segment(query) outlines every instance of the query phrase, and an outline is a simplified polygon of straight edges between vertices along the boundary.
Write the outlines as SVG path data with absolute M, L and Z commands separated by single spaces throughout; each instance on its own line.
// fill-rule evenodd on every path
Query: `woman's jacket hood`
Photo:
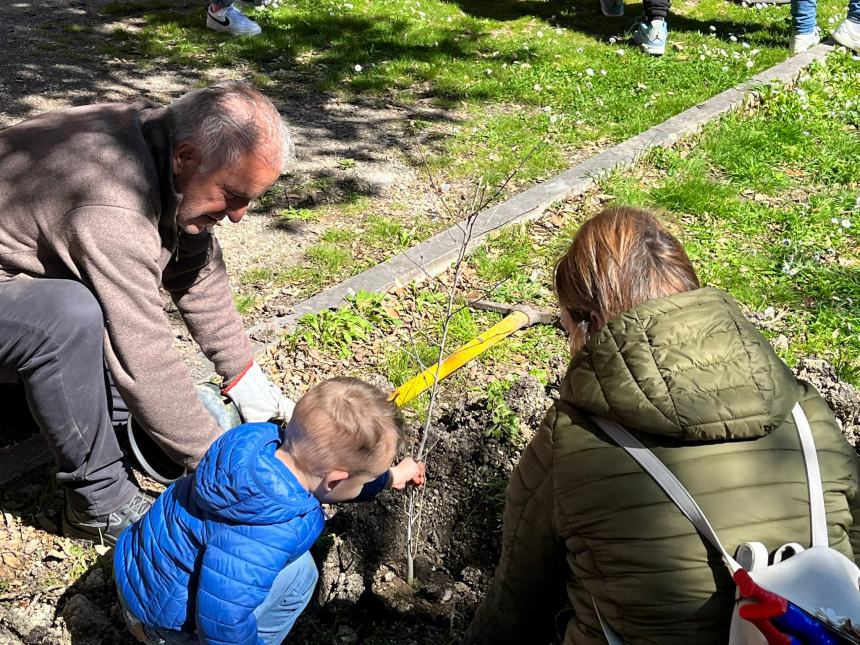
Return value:
M 629 428 L 686 441 L 718 441 L 750 439 L 765 436 L 785 420 L 795 402 L 796 387 L 794 377 L 756 328 L 745 318 L 729 295 L 716 288 L 702 288 L 646 302 L 612 319 L 590 338 L 583 348 L 574 358 L 562 387 L 562 399 L 592 414 L 610 418 Z

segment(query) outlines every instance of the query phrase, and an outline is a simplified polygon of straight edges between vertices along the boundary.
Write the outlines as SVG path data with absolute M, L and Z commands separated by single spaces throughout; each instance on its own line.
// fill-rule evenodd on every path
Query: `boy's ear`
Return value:
M 326 473 L 323 483 L 326 491 L 331 491 L 341 482 L 345 480 L 350 476 L 348 472 L 341 470 L 335 470 Z

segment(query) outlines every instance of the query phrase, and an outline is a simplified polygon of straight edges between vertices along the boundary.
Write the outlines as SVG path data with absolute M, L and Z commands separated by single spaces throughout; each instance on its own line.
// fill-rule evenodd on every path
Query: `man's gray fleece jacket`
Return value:
M 226 381 L 238 376 L 252 359 L 252 350 L 234 306 L 220 247 L 210 231 L 190 236 L 177 227 L 177 212 L 183 197 L 174 188 L 172 170 L 172 127 L 167 108 L 148 103 L 85 106 L 46 113 L 0 132 L 0 280 L 51 278 L 76 280 L 87 286 L 100 302 L 105 318 L 105 355 L 108 366 L 131 413 L 150 428 L 155 438 L 175 460 L 192 468 L 221 431 L 198 400 L 192 379 L 176 348 L 158 287 L 168 291 L 200 347 Z

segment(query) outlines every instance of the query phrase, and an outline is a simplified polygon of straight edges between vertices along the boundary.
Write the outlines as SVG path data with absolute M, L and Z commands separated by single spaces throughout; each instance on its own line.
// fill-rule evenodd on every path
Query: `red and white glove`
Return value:
M 247 369 L 229 385 L 222 389 L 222 393 L 230 398 L 236 405 L 242 418 L 246 422 L 259 422 L 274 419 L 281 422 L 287 422 L 291 417 L 295 406 L 294 402 L 283 394 L 278 387 L 269 380 L 257 363 L 253 361 Z

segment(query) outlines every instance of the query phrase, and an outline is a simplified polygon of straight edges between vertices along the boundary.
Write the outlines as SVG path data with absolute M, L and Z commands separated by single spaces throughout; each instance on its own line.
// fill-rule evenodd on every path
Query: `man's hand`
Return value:
M 425 464 L 422 462 L 416 462 L 412 457 L 407 457 L 395 466 L 390 469 L 391 476 L 389 484 L 391 488 L 402 489 L 411 482 L 418 486 L 422 486 L 426 483 L 425 470 Z
M 295 404 L 292 400 L 282 394 L 279 388 L 269 381 L 255 360 L 248 369 L 228 386 L 222 389 L 222 393 L 229 397 L 238 407 L 242 419 L 246 422 L 254 422 L 267 421 L 274 419 L 281 422 L 287 422 L 291 418 Z

